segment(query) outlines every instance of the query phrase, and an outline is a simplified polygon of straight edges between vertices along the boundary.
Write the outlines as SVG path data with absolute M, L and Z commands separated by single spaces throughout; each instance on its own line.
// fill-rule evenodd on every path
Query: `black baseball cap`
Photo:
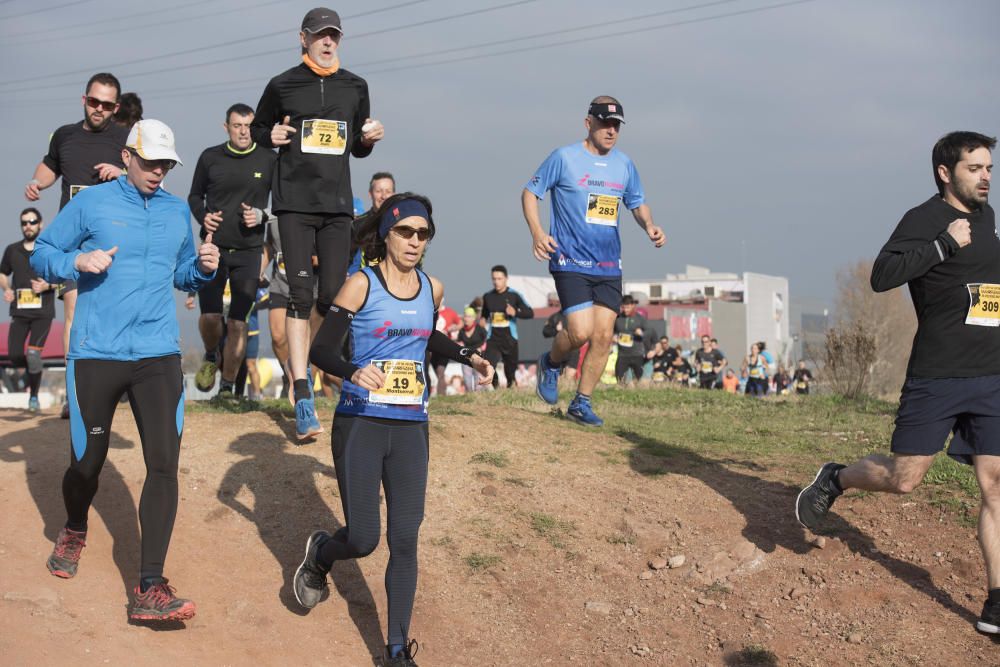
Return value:
M 328 28 L 332 28 L 343 34 L 340 17 L 337 12 L 327 8 L 320 7 L 310 10 L 303 19 L 301 27 L 302 32 L 317 33 Z
M 624 121 L 623 109 L 621 105 L 617 103 L 592 103 L 589 108 L 588 114 L 597 118 L 602 121 L 613 120 L 617 120 L 622 123 L 626 122 Z

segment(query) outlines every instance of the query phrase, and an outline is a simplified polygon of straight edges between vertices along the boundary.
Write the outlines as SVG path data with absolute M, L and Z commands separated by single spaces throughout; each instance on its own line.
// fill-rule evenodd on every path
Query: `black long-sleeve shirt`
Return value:
M 297 130 L 290 135 L 291 143 L 280 147 L 272 185 L 272 210 L 276 215 L 285 212 L 353 215 L 353 198 L 348 157 L 364 158 L 371 153 L 372 147 L 363 145 L 361 128 L 371 113 L 367 82 L 360 77 L 342 68 L 328 77 L 318 76 L 303 63 L 271 79 L 267 85 L 258 104 L 251 131 L 254 140 L 262 147 L 273 148 L 270 135 L 273 126 L 290 116 L 289 124 Z
M 483 305 L 481 316 L 487 323 L 487 329 L 490 337 L 509 334 L 514 339 L 518 338 L 517 332 L 516 319 L 530 319 L 534 317 L 534 311 L 517 291 L 507 287 L 502 293 L 494 289 L 483 295 Z M 513 316 L 507 314 L 506 309 L 508 305 L 513 306 L 516 312 Z
M 988 204 L 976 212 L 968 213 L 956 209 L 936 195 L 905 214 L 873 264 L 871 287 L 879 293 L 908 283 L 918 322 L 907 372 L 908 377 L 936 378 L 955 377 L 973 377 L 1000 374 L 1000 327 L 967 323 L 975 292 L 977 302 L 990 300 L 989 308 L 1000 308 L 1000 298 L 989 298 L 992 291 L 1000 295 L 1000 289 L 980 288 L 983 283 L 1000 286 L 1000 239 L 996 228 L 994 211 Z M 946 231 L 952 221 L 963 218 L 969 220 L 972 243 L 962 249 Z
M 217 231 L 213 235 L 213 244 L 226 249 L 254 249 L 262 247 L 265 227 L 264 223 L 248 228 L 243 222 L 242 203 L 262 210 L 267 208 L 274 166 L 278 158 L 273 151 L 256 146 L 242 152 L 233 150 L 227 143 L 208 148 L 200 156 L 195 169 L 188 201 L 193 216 L 198 224 L 202 226 L 206 212 L 222 211 L 222 221 Z

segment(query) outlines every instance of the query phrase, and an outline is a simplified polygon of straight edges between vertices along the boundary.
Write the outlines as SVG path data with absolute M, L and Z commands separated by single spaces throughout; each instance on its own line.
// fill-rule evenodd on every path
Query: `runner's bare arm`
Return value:
M 654 224 L 650 208 L 646 204 L 642 204 L 631 211 L 634 218 L 638 224 L 647 234 L 650 239 L 657 248 L 661 247 L 665 244 L 666 238 L 662 229 Z
M 524 188 L 521 198 L 523 215 L 529 227 L 533 242 L 532 248 L 534 257 L 540 261 L 548 260 L 552 252 L 556 251 L 558 247 L 553 237 L 545 233 L 540 222 L 538 200 L 537 195 Z
M 59 176 L 41 161 L 35 169 L 32 179 L 27 185 L 25 189 L 25 197 L 30 201 L 37 201 L 40 197 L 40 191 L 52 186 Z

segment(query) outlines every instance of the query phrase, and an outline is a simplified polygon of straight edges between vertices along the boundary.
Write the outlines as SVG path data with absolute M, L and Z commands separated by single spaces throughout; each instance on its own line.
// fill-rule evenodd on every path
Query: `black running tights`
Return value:
M 403 644 L 407 639 L 417 580 L 417 553 L 418 531 L 423 518 L 428 466 L 428 423 L 383 420 L 375 421 L 360 417 L 337 415 L 334 420 L 332 440 L 333 456 L 346 525 L 323 544 L 319 554 L 319 562 L 330 566 L 334 561 L 367 556 L 377 547 L 380 537 L 380 484 L 384 487 L 387 515 L 387 538 L 390 554 L 385 580 L 388 603 L 387 644 Z

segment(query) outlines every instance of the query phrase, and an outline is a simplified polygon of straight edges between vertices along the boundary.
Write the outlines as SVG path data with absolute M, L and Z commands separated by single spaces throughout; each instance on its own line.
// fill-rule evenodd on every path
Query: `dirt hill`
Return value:
M 945 463 L 931 471 L 933 484 L 907 498 L 856 494 L 840 499 L 821 547 L 795 523 L 791 504 L 822 461 L 886 447 L 893 407 L 885 404 L 846 405 L 827 399 L 762 401 L 684 391 L 607 391 L 596 399 L 609 424 L 599 431 L 570 424 L 528 394 L 482 395 L 433 403 L 427 516 L 421 533 L 420 578 L 411 633 L 420 643 L 420 665 L 837 665 L 996 665 L 997 645 L 972 629 L 984 598 L 983 569 L 975 536 L 975 500 L 967 472 Z M 287 439 L 293 422 L 273 405 L 267 412 L 223 413 L 191 408 L 186 420 L 180 475 L 181 502 L 166 573 L 181 595 L 195 599 L 199 614 L 189 622 L 162 630 L 126 623 L 126 593 L 136 583 L 138 563 L 137 503 L 144 474 L 137 432 L 128 408 L 119 410 L 78 576 L 68 582 L 50 576 L 43 565 L 65 517 L 59 485 L 68 460 L 67 424 L 55 415 L 0 411 L 0 493 L 6 510 L 0 540 L 0 651 L 5 664 L 296 664 L 370 665 L 383 646 L 385 541 L 371 557 L 334 568 L 329 598 L 308 614 L 298 608 L 288 586 L 311 530 L 341 525 L 328 436 L 300 448 Z M 319 416 L 329 424 L 329 406 Z

